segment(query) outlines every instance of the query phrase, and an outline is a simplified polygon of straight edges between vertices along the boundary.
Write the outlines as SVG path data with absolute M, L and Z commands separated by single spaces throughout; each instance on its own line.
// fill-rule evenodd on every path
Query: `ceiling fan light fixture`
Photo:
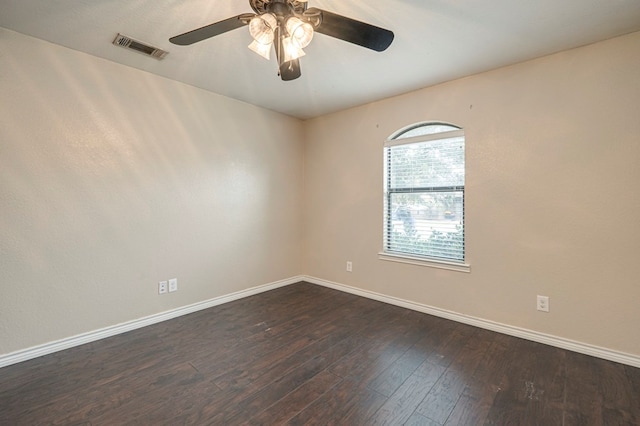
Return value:
M 301 77 L 299 58 L 306 54 L 302 49 L 310 44 L 315 32 L 379 52 L 386 50 L 395 38 L 393 32 L 373 25 L 317 8 L 307 8 L 307 0 L 248 0 L 254 13 L 244 13 L 171 37 L 169 42 L 182 46 L 190 45 L 247 25 L 253 41 L 248 47 L 253 51 L 268 60 L 273 46 L 281 79 L 286 82 Z
M 313 37 L 314 31 L 312 25 L 294 16 L 291 16 L 287 18 L 285 25 L 287 32 L 294 42 L 301 48 L 308 46 L 311 41 Z
M 275 30 L 277 26 L 277 19 L 272 13 L 266 13 L 252 18 L 249 23 L 249 31 L 253 39 L 260 44 L 268 44 L 273 42 L 274 38 Z
M 284 56 L 284 62 L 288 62 L 299 58 L 306 55 L 302 49 L 297 43 L 293 41 L 291 37 L 283 37 L 282 40 L 282 44 Z
M 259 42 L 255 40 L 253 40 L 251 44 L 249 44 L 248 48 L 254 52 L 261 56 L 267 60 L 270 60 L 270 54 L 273 43 L 264 44 Z

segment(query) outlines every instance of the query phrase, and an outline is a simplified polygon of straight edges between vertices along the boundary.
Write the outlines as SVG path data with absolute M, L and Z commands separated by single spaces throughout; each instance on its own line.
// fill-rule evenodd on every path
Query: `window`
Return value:
M 427 123 L 412 126 L 398 132 L 385 142 L 384 151 L 384 247 L 381 258 L 393 256 L 420 262 L 440 264 L 457 264 L 465 266 L 464 191 L 465 179 L 465 141 L 463 129 L 452 125 L 437 123 Z

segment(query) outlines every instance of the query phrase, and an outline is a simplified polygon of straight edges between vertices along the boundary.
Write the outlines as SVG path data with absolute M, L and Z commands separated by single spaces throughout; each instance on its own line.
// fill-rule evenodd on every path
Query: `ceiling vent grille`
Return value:
M 168 53 L 167 51 L 151 46 L 135 40 L 119 33 L 113 41 L 113 44 L 125 48 L 130 49 L 143 54 L 149 56 L 153 57 L 159 60 L 164 58 Z

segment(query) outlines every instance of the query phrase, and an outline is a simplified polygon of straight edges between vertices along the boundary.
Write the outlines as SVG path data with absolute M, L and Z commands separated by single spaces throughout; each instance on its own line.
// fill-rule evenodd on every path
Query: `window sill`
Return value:
M 432 259 L 428 259 L 414 256 L 384 252 L 380 252 L 378 254 L 380 260 L 390 261 L 409 264 L 449 270 L 460 272 L 470 273 L 470 264 Z

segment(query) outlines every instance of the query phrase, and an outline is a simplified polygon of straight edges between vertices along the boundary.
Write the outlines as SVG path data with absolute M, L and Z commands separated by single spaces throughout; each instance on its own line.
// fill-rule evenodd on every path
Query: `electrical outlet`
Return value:
M 167 293 L 168 285 L 167 281 L 160 281 L 158 284 L 158 292 L 159 294 L 163 294 Z
M 542 296 L 538 295 L 537 298 L 537 309 L 538 311 L 549 312 L 549 297 L 547 296 Z
M 169 280 L 169 292 L 174 292 L 178 290 L 178 282 L 177 278 L 175 278 Z
M 346 264 L 346 269 L 348 272 L 352 272 L 352 263 L 351 261 L 347 261 Z

